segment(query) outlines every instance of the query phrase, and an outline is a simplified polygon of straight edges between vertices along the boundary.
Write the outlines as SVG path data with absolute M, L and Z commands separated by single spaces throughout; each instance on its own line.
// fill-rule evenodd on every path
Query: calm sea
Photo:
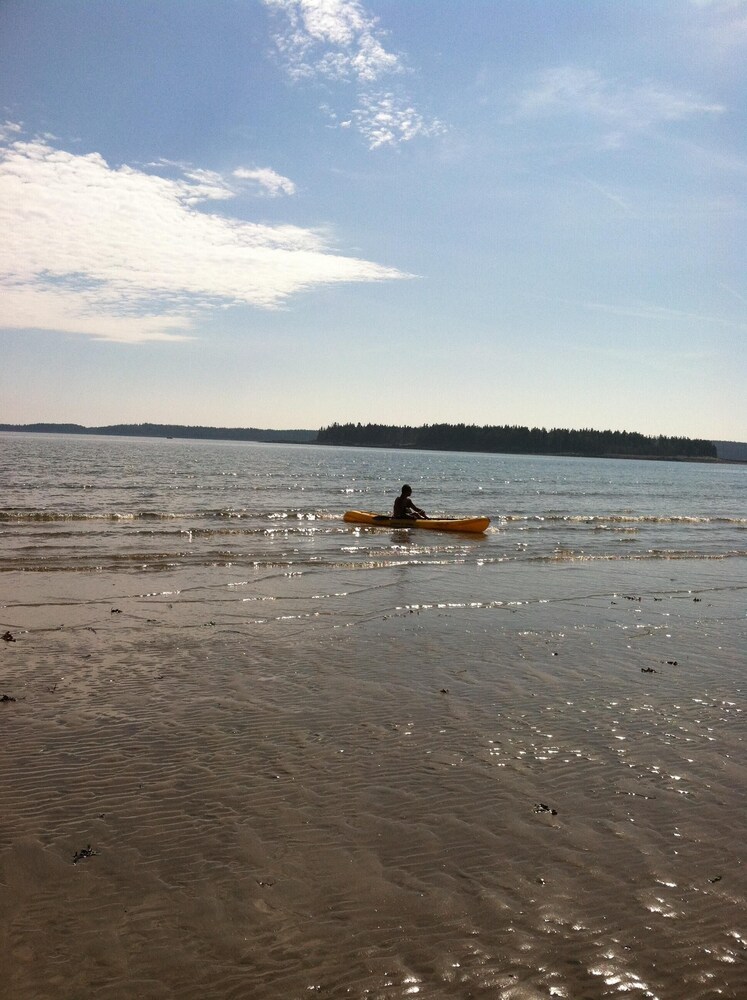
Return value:
M 434 558 L 441 562 L 557 561 L 744 558 L 747 553 L 746 466 L 340 448 L 313 446 L 5 433 L 0 436 L 0 550 L 3 570 L 163 569 L 195 566 L 314 565 L 356 568 L 371 558 L 401 562 L 410 544 L 415 562 Z M 485 536 L 359 529 L 341 521 L 346 508 L 388 512 L 402 482 L 413 485 L 415 501 L 433 515 L 489 515 L 493 523 Z

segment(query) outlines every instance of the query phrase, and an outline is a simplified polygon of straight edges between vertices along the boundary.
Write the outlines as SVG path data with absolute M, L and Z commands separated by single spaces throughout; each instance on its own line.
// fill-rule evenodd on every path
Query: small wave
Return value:
M 181 511 L 100 511 L 96 512 L 17 508 L 0 510 L 0 524 L 92 522 L 189 521 L 221 520 L 236 521 L 253 521 L 266 520 L 288 522 L 342 521 L 342 514 L 325 511 L 282 510 L 278 511 L 253 511 L 226 509 L 191 510 Z
M 99 512 L 36 510 L 5 510 L 0 512 L 0 523 L 11 524 L 36 523 L 64 523 L 129 522 L 155 520 L 178 520 L 201 516 L 194 514 L 144 511 L 138 512 L 103 511 Z
M 229 508 L 207 509 L 191 509 L 178 511 L 150 510 L 107 510 L 97 511 L 6 508 L 0 511 L 0 524 L 92 522 L 125 522 L 226 521 L 230 522 L 263 521 L 281 522 L 285 524 L 315 522 L 341 522 L 343 513 L 326 510 L 246 510 Z M 650 525 L 721 525 L 747 527 L 747 518 L 741 517 L 691 515 L 646 515 L 618 514 L 600 515 L 549 513 L 545 514 L 507 514 L 495 517 L 496 524 L 549 524 L 588 525 L 593 527 Z
M 553 514 L 538 515 L 522 514 L 507 514 L 500 519 L 506 523 L 525 523 L 530 522 L 545 523 L 585 524 L 594 526 L 651 524 L 692 525 L 726 525 L 747 526 L 747 518 L 693 515 L 638 515 L 616 514 L 611 515 Z
M 649 550 L 637 553 L 587 553 L 561 550 L 550 553 L 530 555 L 526 561 L 549 563 L 568 562 L 586 562 L 615 561 L 628 562 L 632 561 L 679 560 L 715 561 L 733 558 L 744 558 L 747 554 L 747 550 L 733 550 L 725 552 L 707 553 L 690 550 Z

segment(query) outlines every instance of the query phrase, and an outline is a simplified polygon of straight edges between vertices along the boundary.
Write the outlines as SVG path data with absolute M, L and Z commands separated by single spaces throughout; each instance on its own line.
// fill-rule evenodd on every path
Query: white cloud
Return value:
M 3 304 L 0 308 L 0 327 L 23 329 L 48 329 L 57 332 L 90 336 L 95 339 L 133 343 L 158 340 L 181 341 L 195 339 L 190 335 L 191 325 L 188 317 L 177 312 L 156 314 L 143 311 L 129 315 L 123 295 L 116 295 L 113 301 L 93 290 L 87 291 L 55 286 L 51 283 L 22 281 L 15 283 L 0 277 Z
M 251 182 L 263 193 L 271 197 L 282 195 L 292 195 L 296 193 L 296 187 L 292 180 L 279 174 L 270 168 L 243 168 L 234 169 L 232 177 Z
M 213 200 L 229 200 L 235 197 L 236 192 L 218 172 L 190 167 L 185 167 L 182 174 L 188 183 L 183 189 L 185 202 L 191 205 Z
M 194 168 L 176 178 L 167 178 L 125 165 L 114 169 L 98 153 L 74 154 L 40 140 L 24 141 L 12 129 L 0 143 L 0 275 L 0 328 L 34 328 L 79 333 L 115 341 L 176 340 L 193 336 L 195 319 L 206 310 L 235 305 L 275 308 L 300 291 L 331 283 L 380 281 L 408 277 L 395 269 L 336 253 L 320 233 L 291 225 L 269 226 L 213 214 L 195 207 L 204 201 L 233 197 L 234 191 L 221 174 Z M 286 179 L 269 170 L 263 181 L 283 188 Z M 245 178 L 262 184 L 261 177 Z
M 6 121 L 0 125 L 0 142 L 4 142 L 22 133 L 22 127 L 20 124 L 8 121 Z
M 437 120 L 426 121 L 414 107 L 398 98 L 392 92 L 381 95 L 364 95 L 360 102 L 360 107 L 353 109 L 353 117 L 359 130 L 372 149 L 387 145 L 393 145 L 419 137 L 434 136 L 445 132 L 445 126 Z M 350 123 L 341 123 L 341 127 L 346 127 Z
M 677 93 L 655 84 L 631 85 L 607 80 L 594 70 L 565 66 L 551 69 L 543 73 L 536 84 L 521 95 L 518 102 L 519 117 L 531 117 L 565 115 L 576 115 L 598 120 L 614 130 L 610 135 L 608 145 L 619 145 L 625 133 L 645 129 L 662 122 L 680 121 L 698 115 L 724 113 L 725 107 L 690 94 Z
M 445 131 L 444 124 L 434 119 L 428 120 L 412 106 L 412 101 L 403 95 L 390 92 L 380 96 L 374 89 L 385 78 L 389 80 L 406 72 L 404 58 L 386 49 L 377 19 L 368 14 L 359 0 L 263 0 L 264 5 L 277 15 L 279 28 L 272 37 L 290 76 L 297 80 L 319 79 L 340 84 L 354 84 L 357 90 L 357 108 L 345 110 L 337 127 L 349 129 L 354 122 L 371 149 L 397 144 L 418 137 L 432 137 Z M 326 113 L 331 120 L 337 120 L 337 114 L 326 105 Z
M 263 0 L 266 7 L 285 16 L 285 28 L 274 35 L 274 42 L 285 60 L 290 73 L 299 79 L 319 74 L 331 79 L 352 80 L 369 83 L 379 79 L 384 74 L 401 71 L 402 65 L 399 57 L 384 48 L 376 19 L 367 14 L 359 0 Z

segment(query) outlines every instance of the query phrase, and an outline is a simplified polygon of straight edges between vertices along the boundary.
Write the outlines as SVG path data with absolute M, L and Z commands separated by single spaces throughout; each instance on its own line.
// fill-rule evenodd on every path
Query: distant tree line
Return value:
M 417 427 L 374 424 L 335 423 L 318 431 L 303 429 L 286 429 L 234 428 L 146 423 L 109 425 L 90 427 L 72 423 L 35 423 L 31 424 L 0 424 L 0 431 L 141 437 L 251 441 L 274 443 L 306 443 L 432 450 L 591 456 L 663 458 L 724 458 L 743 461 L 745 445 L 721 442 L 734 450 L 722 455 L 713 442 L 682 437 L 648 436 L 633 432 L 531 428 L 519 426 L 482 426 L 459 424 L 434 424 Z
M 531 428 L 520 426 L 482 426 L 459 424 L 434 424 L 417 427 L 374 424 L 335 423 L 319 430 L 316 442 L 321 444 L 435 450 L 605 457 L 686 458 L 717 458 L 716 446 L 709 441 L 681 437 L 647 436 L 636 432 Z
M 740 462 L 747 462 L 747 442 L 721 441 L 714 441 L 713 443 L 716 448 L 719 459 L 727 461 Z
M 142 437 L 174 438 L 276 442 L 309 443 L 314 441 L 317 435 L 316 431 L 298 429 L 280 430 L 249 428 L 234 428 L 146 423 L 136 424 L 121 424 L 92 427 L 75 424 L 43 423 L 21 425 L 15 424 L 0 424 L 0 431 L 21 431 L 39 433 L 56 433 Z

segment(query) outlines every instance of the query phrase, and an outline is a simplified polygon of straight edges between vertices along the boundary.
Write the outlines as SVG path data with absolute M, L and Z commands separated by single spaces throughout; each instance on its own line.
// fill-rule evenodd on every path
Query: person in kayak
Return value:
M 392 519 L 427 519 L 428 515 L 421 509 L 416 506 L 411 498 L 412 490 L 410 485 L 406 484 L 402 487 L 400 495 L 394 500 Z

